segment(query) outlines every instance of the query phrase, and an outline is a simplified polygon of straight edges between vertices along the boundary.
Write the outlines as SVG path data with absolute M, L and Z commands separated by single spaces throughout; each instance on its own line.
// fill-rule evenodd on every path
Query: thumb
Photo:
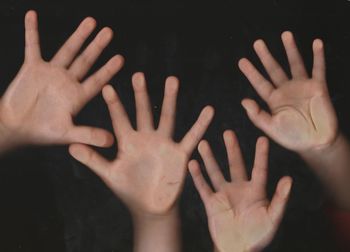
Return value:
M 77 160 L 88 167 L 90 169 L 103 180 L 107 177 L 107 173 L 106 173 L 108 169 L 109 161 L 104 158 L 89 146 L 82 144 L 73 144 L 69 146 L 69 153 Z
M 114 139 L 113 135 L 109 132 L 103 129 L 93 127 L 85 126 L 75 126 L 70 129 L 66 135 L 64 140 L 68 143 L 81 143 L 95 146 L 100 147 L 109 147 L 113 144 L 114 140 Z
M 272 221 L 276 226 L 276 229 L 279 224 L 282 218 L 287 204 L 291 189 L 292 183 L 292 178 L 288 176 L 286 176 L 279 180 L 276 190 L 269 207 L 268 208 L 268 214 L 269 214 Z

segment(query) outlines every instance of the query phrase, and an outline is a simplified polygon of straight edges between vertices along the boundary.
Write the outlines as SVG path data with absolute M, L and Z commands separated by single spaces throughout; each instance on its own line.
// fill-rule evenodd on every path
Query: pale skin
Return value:
M 87 166 L 99 176 L 114 193 L 118 197 L 126 204 L 130 211 L 134 222 L 135 232 L 134 251 L 181 251 L 180 229 L 177 200 L 182 190 L 188 161 L 192 152 L 204 134 L 213 117 L 214 112 L 210 105 L 203 109 L 196 122 L 180 142 L 176 142 L 172 139 L 174 128 L 176 109 L 176 99 L 179 86 L 178 80 L 174 77 L 167 78 L 165 86 L 164 97 L 160 120 L 157 129 L 154 125 L 152 111 L 147 91 L 145 76 L 141 73 L 135 73 L 132 79 L 135 97 L 137 120 L 137 129 L 133 128 L 117 94 L 111 86 L 107 85 L 103 90 L 103 96 L 108 106 L 118 145 L 118 152 L 115 160 L 109 161 L 104 158 L 87 145 L 79 144 L 72 144 L 69 150 L 72 156 Z
M 339 132 L 336 114 L 329 95 L 326 78 L 326 68 L 323 43 L 319 38 L 313 41 L 313 51 L 314 59 L 311 77 L 307 72 L 291 32 L 283 32 L 282 39 L 290 65 L 291 79 L 270 53 L 265 43 L 261 40 L 257 40 L 254 44 L 254 48 L 264 67 L 269 76 L 270 80 L 266 79 L 253 65 L 250 61 L 244 58 L 239 61 L 239 67 L 259 95 L 268 105 L 270 112 L 262 110 L 253 99 L 243 99 L 242 104 L 253 124 L 263 131 L 276 142 L 288 149 L 296 152 L 307 162 L 329 191 L 336 204 L 340 207 L 350 209 L 350 171 L 349 167 L 350 161 L 350 148 L 348 142 L 343 135 Z
M 228 160 L 231 180 L 227 181 L 223 175 L 208 143 L 203 140 L 199 145 L 198 149 L 214 189 L 214 192 L 203 177 L 199 164 L 196 160 L 192 160 L 189 164 L 189 169 L 193 179 L 196 188 L 200 195 L 205 207 L 208 219 L 209 230 L 214 243 L 215 251 L 222 252 L 229 252 L 234 251 L 238 252 L 255 251 L 260 251 L 268 245 L 272 240 L 280 224 L 287 203 L 291 188 L 292 180 L 290 177 L 283 177 L 278 183 L 276 191 L 271 201 L 267 197 L 265 189 L 267 181 L 268 155 L 268 140 L 264 137 L 259 138 L 256 145 L 256 149 L 254 165 L 252 172 L 251 179 L 248 178 L 242 156 L 236 136 L 232 131 L 225 131 L 224 138 Z
M 43 60 L 41 56 L 39 39 L 37 15 L 35 11 L 28 11 L 25 17 L 25 57 L 23 65 L 15 78 L 10 84 L 0 101 L 0 152 L 4 152 L 21 145 L 41 145 L 83 143 L 103 147 L 113 145 L 113 135 L 105 130 L 87 126 L 79 126 L 74 124 L 73 119 L 85 105 L 89 101 L 101 91 L 103 86 L 119 71 L 123 64 L 123 59 L 119 54 L 113 57 L 91 76 L 87 76 L 87 73 L 105 48 L 110 42 L 113 36 L 112 30 L 106 27 L 102 29 L 90 44 L 84 49 L 82 53 L 78 54 L 83 44 L 96 27 L 96 21 L 90 17 L 85 19 L 50 61 Z

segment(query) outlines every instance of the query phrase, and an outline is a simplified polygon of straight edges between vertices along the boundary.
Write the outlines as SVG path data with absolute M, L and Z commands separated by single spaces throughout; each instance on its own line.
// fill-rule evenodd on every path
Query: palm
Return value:
M 174 203 L 181 190 L 185 174 L 188 155 L 180 146 L 169 139 L 165 139 L 156 133 L 136 133 L 128 137 L 128 142 L 120 146 L 117 159 L 111 166 L 108 185 L 111 184 L 111 189 L 116 192 L 120 192 L 120 196 L 124 201 L 136 206 L 137 209 L 143 209 L 147 212 L 152 213 L 162 213 L 167 211 Z M 130 181 L 134 187 L 130 188 Z
M 277 229 L 285 207 L 290 189 L 291 184 L 291 180 L 288 176 L 280 180 L 274 197 L 271 203 L 267 198 L 265 190 L 265 186 L 267 177 L 267 154 L 268 147 L 266 139 L 262 138 L 258 140 L 257 145 L 255 161 L 251 181 L 248 180 L 243 161 L 235 135 L 229 131 L 224 134 L 232 182 L 227 182 L 224 178 L 209 146 L 206 142 L 199 143 L 199 151 L 205 164 L 206 169 L 216 192 L 213 192 L 204 179 L 201 173 L 198 162 L 192 160 L 189 165 L 190 171 L 198 191 L 204 203 L 207 212 L 209 229 L 214 243 L 218 251 L 250 251 L 264 248 L 273 238 L 273 236 Z
M 309 78 L 307 74 L 300 55 L 296 50 L 293 50 L 295 42 L 289 33 L 284 33 L 283 39 L 291 67 L 293 77 L 291 81 L 270 54 L 265 44 L 261 41 L 255 42 L 255 49 L 264 66 L 271 77 L 272 83 L 266 80 L 255 68 L 249 61 L 245 59 L 241 60 L 239 64 L 241 69 L 254 87 L 270 108 L 271 114 L 261 110 L 254 100 L 245 99 L 242 104 L 247 109 L 248 115 L 255 125 L 262 130 L 277 142 L 289 149 L 296 151 L 307 150 L 313 148 L 319 148 L 329 144 L 334 141 L 337 133 L 337 122 L 334 110 L 326 87 L 324 60 L 322 43 L 319 41 L 315 41 L 314 46 L 314 62 L 313 77 Z
M 25 139 L 25 143 L 56 144 L 62 144 L 76 142 L 81 142 L 104 146 L 112 144 L 112 138 L 109 133 L 103 130 L 86 127 L 78 127 L 73 124 L 73 118 L 89 100 L 99 92 L 104 84 L 120 69 L 122 61 L 120 56 L 115 57 L 95 74 L 85 80 L 81 81 L 104 47 L 109 43 L 111 36 L 110 30 L 106 29 L 99 34 L 95 40 L 80 56 L 74 59 L 83 42 L 92 31 L 94 27 L 94 21 L 88 17 L 49 63 L 41 59 L 40 52 L 36 16 L 34 12 L 29 12 L 26 17 L 26 56 L 25 61 L 20 71 L 7 90 L 1 100 L 1 117 L 3 125 Z M 105 139 L 99 143 L 90 142 L 91 134 L 97 134 Z M 100 49 L 95 49 L 99 43 Z M 90 57 L 89 63 L 85 60 Z
M 276 229 L 267 210 L 269 203 L 264 192 L 259 191 L 259 188 L 251 188 L 255 186 L 249 182 L 242 182 L 244 183 L 230 184 L 223 186 L 222 191 L 218 191 L 209 201 L 207 211 L 209 228 L 215 244 L 227 244 L 227 241 L 232 240 L 233 247 L 225 247 L 223 251 L 233 251 L 237 244 L 245 245 L 243 244 L 267 244 L 271 239 Z M 242 194 L 245 197 L 242 199 Z
M 73 156 L 96 172 L 113 192 L 122 199 L 133 213 L 137 213 L 153 215 L 160 215 L 165 214 L 173 208 L 183 185 L 188 160 L 193 150 L 208 126 L 214 113 L 210 107 L 205 108 L 196 122 L 180 143 L 176 143 L 172 138 L 175 116 L 176 98 L 178 86 L 178 81 L 173 77 L 167 78 L 161 118 L 158 129 L 154 129 L 153 122 L 153 117 L 143 74 L 137 73 L 133 78 L 137 115 L 137 130 L 133 129 L 117 95 L 111 86 L 104 87 L 103 94 L 109 108 L 118 143 L 118 153 L 116 159 L 111 162 L 105 160 L 91 149 L 84 145 L 71 145 L 70 152 Z

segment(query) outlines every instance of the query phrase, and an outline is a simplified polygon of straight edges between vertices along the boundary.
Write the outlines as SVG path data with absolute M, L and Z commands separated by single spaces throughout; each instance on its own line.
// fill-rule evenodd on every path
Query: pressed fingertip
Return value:
M 144 73 L 140 72 L 137 72 L 133 74 L 132 79 L 132 84 L 134 88 L 135 91 L 142 90 L 146 87 L 146 85 Z
M 319 50 L 323 49 L 323 41 L 320 39 L 315 39 L 313 43 L 314 50 Z
M 191 174 L 191 175 L 195 175 L 198 171 L 198 162 L 195 160 L 191 160 L 190 162 L 189 160 L 188 166 L 189 170 Z
M 285 41 L 292 40 L 293 38 L 293 34 L 292 32 L 287 30 L 288 31 L 284 31 L 281 35 L 282 40 Z
M 202 153 L 208 148 L 209 144 L 207 140 L 201 140 L 198 145 L 198 150 L 201 154 Z
M 115 100 L 115 92 L 114 88 L 110 85 L 107 85 L 103 87 L 102 92 L 103 98 L 104 98 L 106 102 L 111 102 Z
M 241 102 L 241 104 L 246 111 L 247 113 L 252 114 L 256 112 L 256 108 L 255 104 L 252 100 L 248 99 L 243 99 Z
M 265 46 L 265 42 L 261 39 L 256 40 L 253 44 L 253 48 L 256 50 L 259 50 L 263 48 Z

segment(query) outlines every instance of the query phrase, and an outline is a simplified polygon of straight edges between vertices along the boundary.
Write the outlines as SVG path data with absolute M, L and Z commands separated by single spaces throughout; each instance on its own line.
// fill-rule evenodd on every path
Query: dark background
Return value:
M 180 138 L 189 129 L 203 105 L 210 104 L 216 107 L 216 117 L 205 137 L 213 146 L 223 168 L 227 166 L 221 134 L 226 129 L 234 129 L 238 135 L 248 166 L 252 164 L 255 141 L 261 133 L 249 121 L 240 105 L 242 97 L 252 97 L 261 101 L 238 69 L 237 62 L 243 56 L 248 57 L 262 67 L 252 49 L 253 40 L 264 38 L 274 54 L 283 66 L 288 67 L 280 38 L 281 31 L 293 30 L 309 70 L 312 62 L 311 42 L 317 36 L 325 40 L 330 92 L 338 114 L 341 127 L 345 134 L 350 135 L 349 104 L 349 87 L 350 2 L 345 0 L 337 1 L 228 0 L 212 2 L 163 0 L 143 1 L 139 0 L 91 1 L 43 1 L 14 0 L 0 2 L 0 90 L 4 91 L 18 70 L 23 60 L 23 18 L 27 9 L 38 10 L 43 55 L 48 60 L 77 26 L 82 19 L 89 15 L 96 18 L 100 27 L 109 26 L 115 31 L 116 36 L 95 66 L 100 66 L 116 52 L 126 57 L 125 67 L 111 82 L 117 89 L 133 121 L 135 115 L 130 78 L 135 71 L 145 71 L 157 121 L 161 104 L 164 81 L 167 75 L 177 75 L 182 82 L 179 97 L 176 138 Z M 25 251 L 107 252 L 132 251 L 132 226 L 127 210 L 92 172 L 69 156 L 65 146 L 19 150 L 2 158 L 0 165 L 0 252 Z M 294 178 L 293 191 L 284 220 L 275 239 L 266 251 L 338 251 L 334 242 L 331 225 L 323 210 L 327 200 L 318 182 L 305 165 L 296 155 L 272 143 L 270 158 L 270 169 L 268 191 L 271 196 L 279 177 L 288 174 Z M 207 228 L 206 217 L 203 206 L 188 175 L 181 201 L 184 247 L 185 251 L 211 251 L 212 247 Z M 89 103 L 77 118 L 77 122 L 111 129 L 108 112 L 100 96 Z M 115 153 L 115 148 L 102 151 L 111 158 Z

